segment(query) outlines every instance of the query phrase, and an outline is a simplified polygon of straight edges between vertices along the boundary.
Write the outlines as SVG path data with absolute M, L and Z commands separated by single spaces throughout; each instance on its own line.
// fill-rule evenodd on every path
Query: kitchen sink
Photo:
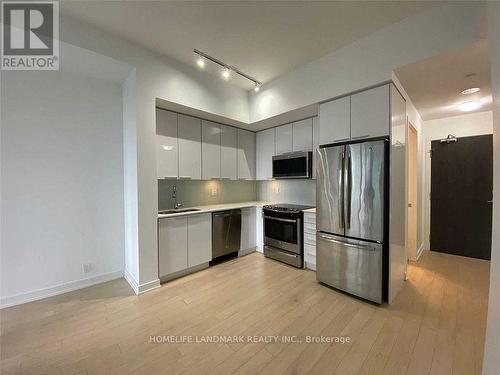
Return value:
M 180 213 L 191 212 L 200 211 L 200 209 L 170 209 L 168 210 L 161 210 L 157 213 L 160 214 L 171 214 Z

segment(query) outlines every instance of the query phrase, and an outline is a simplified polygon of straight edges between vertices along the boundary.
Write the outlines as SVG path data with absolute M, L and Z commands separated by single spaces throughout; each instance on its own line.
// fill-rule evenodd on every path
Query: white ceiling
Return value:
M 459 115 L 465 113 L 458 110 L 457 105 L 466 101 L 479 100 L 483 102 L 483 106 L 474 112 L 486 111 L 492 109 L 490 66 L 490 55 L 487 40 L 481 40 L 462 49 L 451 51 L 445 54 L 437 56 L 397 69 L 395 73 L 399 79 L 421 116 L 423 120 L 428 120 Z M 460 91 L 472 87 L 478 87 L 482 90 L 476 94 L 462 95 Z M 474 76 L 466 78 L 468 74 L 475 74 Z
M 146 47 L 156 52 L 193 65 L 196 61 L 192 49 L 196 48 L 220 59 L 265 83 L 301 65 L 314 60 L 377 30 L 432 6 L 432 2 L 414 1 L 324 1 L 318 2 L 314 1 L 228 1 L 224 2 L 204 1 L 61 1 L 61 12 Z M 246 89 L 250 89 L 252 85 L 244 79 L 233 79 L 230 81 Z M 211 66 L 208 70 L 215 74 L 220 72 Z

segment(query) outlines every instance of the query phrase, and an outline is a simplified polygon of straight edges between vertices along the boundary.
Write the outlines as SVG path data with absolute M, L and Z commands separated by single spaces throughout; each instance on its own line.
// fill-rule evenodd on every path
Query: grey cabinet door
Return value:
M 241 129 L 238 129 L 238 178 L 242 179 L 255 180 L 255 133 Z
M 277 155 L 292 152 L 293 148 L 293 124 L 286 124 L 288 125 L 283 125 L 275 128 L 276 134 L 276 144 L 275 148 Z
M 338 99 L 320 105 L 320 114 L 319 118 L 320 122 L 320 144 L 328 144 L 344 140 L 349 140 L 351 135 L 350 130 L 351 115 L 350 106 L 350 96 Z
M 202 120 L 202 157 L 201 155 L 202 162 L 202 179 L 209 180 L 207 179 L 221 178 L 221 131 L 220 124 L 204 120 Z
M 250 207 L 241 209 L 241 241 L 240 250 L 245 250 L 257 247 L 257 239 L 256 216 L 256 211 L 255 207 Z
M 389 84 L 381 86 L 358 93 L 351 96 L 351 136 L 352 140 L 390 135 L 390 105 L 389 94 L 390 96 Z
M 159 277 L 162 278 L 164 276 L 186 269 L 188 266 L 188 256 L 187 252 L 188 248 L 187 238 L 187 216 L 183 216 L 181 217 L 177 217 L 160 219 L 158 223 L 159 259 Z
M 188 267 L 192 267 L 209 262 L 212 258 L 212 216 L 210 212 L 206 214 L 194 215 L 190 215 L 187 217 L 188 223 L 187 227 Z
M 179 178 L 201 179 L 201 119 L 179 114 L 178 117 L 178 136 L 179 158 Z
M 293 123 L 293 130 L 292 134 L 293 142 L 293 151 L 312 151 L 313 143 L 313 118 L 309 118 L 299 121 Z
M 221 178 L 236 180 L 237 178 L 237 130 L 236 128 L 224 125 L 221 125 L 221 156 L 220 154 L 221 162 Z
M 178 150 L 177 119 L 177 115 L 176 113 L 160 109 L 156 109 L 156 149 L 157 177 L 158 179 L 171 178 L 178 178 Z
M 257 160 L 256 167 L 257 168 L 256 175 L 257 180 L 267 180 L 272 179 L 272 158 L 275 154 L 275 129 L 271 128 L 256 133 L 256 156 Z

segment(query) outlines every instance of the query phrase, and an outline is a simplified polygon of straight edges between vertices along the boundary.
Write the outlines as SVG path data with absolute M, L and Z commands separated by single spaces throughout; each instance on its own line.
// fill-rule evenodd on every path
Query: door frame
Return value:
M 418 131 L 414 125 L 408 120 L 407 123 L 407 154 L 406 167 L 407 171 L 406 178 L 407 182 L 406 187 L 406 219 L 407 233 L 406 237 L 407 245 L 407 254 L 409 259 L 414 261 L 417 260 L 421 252 L 418 246 L 418 169 L 418 150 L 419 146 L 418 139 Z M 409 249 L 409 241 L 410 231 L 414 231 L 415 245 L 414 249 Z M 413 228 L 410 228 L 410 211 L 409 207 L 410 201 L 412 204 L 414 218 L 413 223 Z M 412 155 L 412 151 L 410 147 L 410 139 L 412 136 L 415 147 Z M 413 202 L 410 193 L 410 185 L 413 185 L 414 194 L 413 195 Z M 410 160 L 413 159 L 414 165 L 413 172 L 410 167 Z M 411 179 L 411 171 L 413 175 Z

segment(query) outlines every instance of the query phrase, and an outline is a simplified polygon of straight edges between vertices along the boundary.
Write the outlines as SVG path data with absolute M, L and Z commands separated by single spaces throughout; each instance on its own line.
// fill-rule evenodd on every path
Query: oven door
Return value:
M 288 218 L 272 215 L 264 211 L 264 234 L 265 238 L 264 240 L 265 244 L 273 247 L 299 254 L 301 254 L 301 232 L 300 230 L 301 218 Z

